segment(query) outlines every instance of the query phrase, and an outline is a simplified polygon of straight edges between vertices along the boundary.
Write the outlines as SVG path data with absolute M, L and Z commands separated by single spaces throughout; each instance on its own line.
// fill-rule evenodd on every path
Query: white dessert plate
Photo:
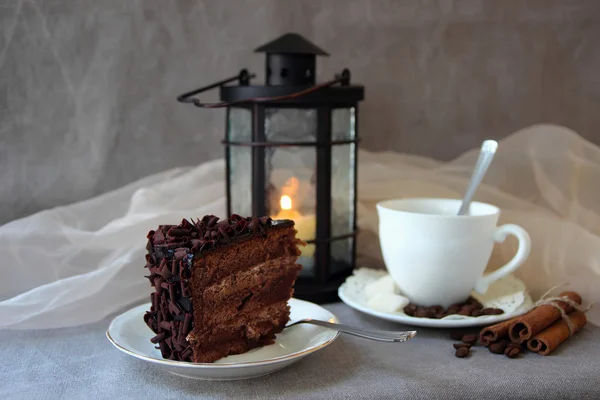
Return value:
M 368 305 L 368 300 L 365 293 L 365 287 L 369 284 L 386 275 L 386 271 L 376 270 L 368 268 L 362 268 L 355 271 L 338 289 L 338 295 L 343 302 L 355 309 L 369 315 L 386 320 L 414 326 L 433 328 L 461 328 L 491 325 L 515 317 L 524 313 L 532 307 L 533 303 L 522 281 L 511 275 L 493 283 L 488 290 L 487 294 L 482 296 L 473 292 L 472 295 L 486 307 L 496 307 L 504 310 L 504 314 L 475 317 L 456 315 L 450 315 L 442 319 L 419 318 L 410 316 L 402 312 L 384 312 L 374 309 Z
M 339 335 L 337 331 L 307 324 L 301 324 L 286 329 L 277 336 L 274 344 L 255 349 L 243 354 L 229 356 L 212 363 L 196 363 L 176 361 L 163 359 L 159 351 L 149 340 L 155 335 L 147 326 L 143 319 L 144 313 L 151 308 L 149 303 L 133 308 L 118 316 L 112 321 L 106 333 L 107 337 L 115 347 L 126 354 L 151 363 L 173 374 L 193 379 L 212 380 L 235 380 L 253 378 L 269 374 L 284 368 L 300 360 L 306 356 L 322 349 L 334 342 Z M 291 309 L 290 321 L 294 321 L 305 318 L 311 318 L 339 323 L 335 315 L 316 304 L 292 298 L 289 302 Z

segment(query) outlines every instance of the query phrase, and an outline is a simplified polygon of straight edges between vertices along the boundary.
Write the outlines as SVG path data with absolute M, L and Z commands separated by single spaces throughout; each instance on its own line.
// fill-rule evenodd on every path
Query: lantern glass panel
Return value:
M 273 219 L 293 219 L 300 239 L 307 241 L 316 239 L 316 146 L 287 146 L 285 147 L 267 147 L 265 154 L 265 174 L 267 182 L 266 193 L 266 209 Z M 316 110 L 312 109 L 278 108 L 267 108 L 265 112 L 265 137 L 268 142 L 316 142 L 317 123 Z M 298 262 L 304 266 L 299 276 L 314 277 L 314 260 L 315 244 L 310 244 L 300 249 L 302 252 Z
M 251 173 L 252 157 L 252 148 L 244 146 L 229 146 L 229 152 L 230 178 L 230 190 L 231 212 L 243 215 L 252 215 L 252 177 Z M 228 140 L 234 142 L 251 142 L 252 130 L 252 114 L 249 109 L 241 108 L 231 108 L 228 112 Z
M 332 154 L 331 158 L 332 168 L 331 194 L 332 198 L 332 220 L 331 232 L 333 238 L 352 233 L 354 229 L 355 185 L 355 143 L 332 145 Z M 355 117 L 355 108 L 350 108 L 333 109 L 331 121 L 333 141 L 355 139 L 356 134 Z M 334 240 L 331 244 L 331 253 L 332 261 L 330 271 L 334 273 L 352 264 L 353 248 L 353 237 L 344 239 Z

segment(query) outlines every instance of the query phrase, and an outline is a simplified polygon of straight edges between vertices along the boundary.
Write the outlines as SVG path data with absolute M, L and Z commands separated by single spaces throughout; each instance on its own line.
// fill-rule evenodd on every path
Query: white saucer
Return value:
M 434 328 L 460 328 L 480 326 L 488 326 L 523 314 L 533 306 L 533 301 L 527 292 L 523 283 L 515 277 L 511 275 L 491 285 L 487 292 L 492 298 L 492 304 L 486 304 L 485 299 L 480 297 L 473 293 L 475 297 L 487 307 L 497 307 L 505 310 L 504 314 L 475 317 L 456 315 L 451 315 L 441 319 L 420 318 L 409 316 L 402 312 L 382 312 L 369 307 L 364 292 L 364 287 L 371 282 L 387 274 L 385 271 L 381 271 L 364 268 L 358 270 L 343 283 L 338 290 L 338 297 L 349 306 L 366 314 L 386 320 L 416 326 Z M 508 296 L 504 296 L 503 289 L 510 289 L 517 286 L 515 296 L 510 292 Z M 493 300 L 500 300 L 499 304 Z M 507 297 L 511 301 L 506 301 Z
M 335 341 L 339 334 L 337 331 L 306 324 L 302 324 L 286 329 L 276 337 L 275 344 L 255 349 L 243 354 L 229 356 L 213 363 L 195 363 L 167 360 L 162 358 L 161 354 L 149 340 L 155 335 L 147 326 L 143 319 L 144 313 L 151 308 L 149 303 L 135 307 L 116 317 L 111 323 L 106 333 L 107 337 L 116 348 L 129 355 L 154 364 L 171 373 L 192 379 L 215 380 L 235 380 L 252 378 L 270 374 L 294 363 L 308 355 L 322 349 Z M 337 318 L 327 310 L 315 304 L 297 299 L 290 299 L 289 304 L 291 308 L 290 320 L 294 321 L 308 317 L 316 319 L 338 322 Z

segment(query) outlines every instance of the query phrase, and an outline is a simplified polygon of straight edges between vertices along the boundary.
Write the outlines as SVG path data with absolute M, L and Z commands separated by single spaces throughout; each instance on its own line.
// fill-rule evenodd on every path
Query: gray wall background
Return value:
M 319 62 L 319 78 L 324 81 L 346 66 L 352 70 L 353 80 L 365 84 L 367 98 L 361 109 L 362 148 L 373 150 L 393 150 L 449 159 L 487 138 L 499 138 L 539 121 L 565 125 L 600 144 L 600 0 L 290 0 L 174 0 L 0 0 L 0 223 L 46 208 L 94 196 L 146 175 L 177 166 L 195 164 L 222 156 L 223 111 L 204 111 L 175 103 L 176 94 L 236 73 L 244 66 L 262 75 L 263 57 L 251 51 L 257 46 L 291 30 L 300 33 L 333 54 Z

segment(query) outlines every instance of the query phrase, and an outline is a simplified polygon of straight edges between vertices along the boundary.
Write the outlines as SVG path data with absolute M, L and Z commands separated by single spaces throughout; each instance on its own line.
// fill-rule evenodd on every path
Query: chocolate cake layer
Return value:
M 288 321 L 289 311 L 289 307 L 286 300 L 261 308 L 253 312 L 242 314 L 226 322 L 211 327 L 209 331 L 200 336 L 196 336 L 196 332 L 192 332 L 188 337 L 189 342 L 196 348 L 203 351 L 236 339 L 242 338 L 248 342 L 256 342 L 263 338 L 273 337 L 276 332 L 266 331 L 264 327 L 272 328 L 272 325 L 282 329 Z
M 298 245 L 301 241 L 296 239 L 292 221 L 273 221 L 269 218 L 247 218 L 234 215 L 220 223 L 216 216 L 207 216 L 197 221 L 183 220 L 179 226 L 163 225 L 148 234 L 147 266 L 151 272 L 148 278 L 156 291 L 151 295 L 152 307 L 143 318 L 156 335 L 151 341 L 158 344 L 164 358 L 183 361 L 210 362 L 230 354 L 237 354 L 270 342 L 276 333 L 282 330 L 289 317 L 287 302 L 292 293 L 292 288 L 300 266 L 294 263 L 299 254 Z M 214 343 L 208 348 L 201 343 Z
M 226 277 L 204 290 L 203 301 L 202 326 L 211 326 L 230 320 L 232 315 L 239 315 L 252 312 L 274 303 L 289 299 L 292 293 L 291 288 L 301 267 L 295 263 L 295 257 L 283 257 L 278 259 L 270 260 Z M 210 310 L 219 310 L 219 312 L 210 312 Z

